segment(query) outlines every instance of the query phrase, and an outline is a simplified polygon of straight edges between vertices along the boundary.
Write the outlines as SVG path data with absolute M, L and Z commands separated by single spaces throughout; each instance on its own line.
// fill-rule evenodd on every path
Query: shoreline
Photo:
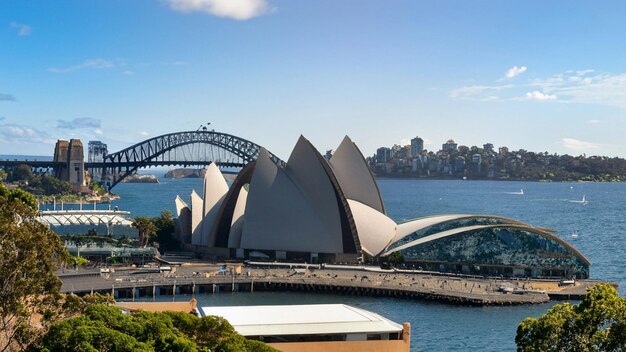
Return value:
M 99 269 L 80 273 L 58 274 L 63 283 L 62 292 L 84 294 L 94 292 L 112 293 L 116 298 L 128 299 L 153 298 L 162 295 L 192 294 L 202 294 L 226 292 L 283 291 L 327 293 L 389 297 L 434 301 L 456 305 L 481 306 L 503 306 L 547 303 L 551 300 L 581 300 L 586 294 L 586 288 L 600 282 L 595 280 L 580 280 L 575 286 L 559 287 L 556 280 L 503 279 L 499 278 L 471 278 L 448 275 L 434 275 L 427 272 L 405 273 L 369 271 L 352 269 L 271 269 L 229 264 L 223 272 L 218 265 L 183 264 L 171 267 L 171 272 L 159 272 L 158 268 L 121 268 L 110 274 L 101 275 Z
M 374 175 L 375 179 L 402 180 L 427 180 L 450 181 L 486 181 L 509 182 L 527 182 L 550 183 L 621 183 L 626 181 L 622 180 L 558 180 L 540 179 L 536 180 L 522 179 L 517 179 L 507 178 L 509 179 L 471 178 L 466 179 L 455 177 L 431 177 L 409 176 Z

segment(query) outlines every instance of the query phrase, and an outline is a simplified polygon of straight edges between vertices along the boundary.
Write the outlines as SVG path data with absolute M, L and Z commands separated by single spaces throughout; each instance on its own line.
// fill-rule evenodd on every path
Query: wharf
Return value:
M 99 270 L 59 275 L 63 283 L 62 292 L 83 294 L 93 292 L 112 293 L 116 298 L 133 299 L 155 298 L 160 295 L 169 295 L 188 294 L 231 292 L 278 291 L 294 291 L 423 299 L 462 305 L 513 305 L 546 303 L 551 299 L 582 299 L 586 292 L 586 288 L 597 282 L 580 280 L 574 287 L 560 288 L 557 281 L 463 277 L 415 272 L 395 272 L 387 270 L 369 271 L 357 268 L 338 269 L 256 268 L 230 264 L 225 270 L 220 271 L 220 265 L 189 264 L 172 267 L 173 271 L 160 273 L 156 269 L 141 268 L 121 270 L 108 274 L 100 274 Z

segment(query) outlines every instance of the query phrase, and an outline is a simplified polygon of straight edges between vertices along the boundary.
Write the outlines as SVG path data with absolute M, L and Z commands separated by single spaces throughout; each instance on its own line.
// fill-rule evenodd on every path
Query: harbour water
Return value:
M 558 235 L 575 246 L 592 261 L 591 278 L 618 282 L 623 291 L 626 284 L 626 183 L 564 183 L 418 180 L 378 179 L 388 215 L 398 222 L 425 215 L 448 213 L 484 213 L 514 218 L 533 225 L 555 229 Z M 461 307 L 429 302 L 373 297 L 305 294 L 277 292 L 271 293 L 270 292 L 205 295 L 197 297 L 200 305 L 287 304 L 326 303 L 346 303 L 377 312 L 397 322 L 409 321 L 412 325 L 412 351 L 419 351 L 511 351 L 515 350 L 514 338 L 518 324 L 524 317 L 544 314 L 554 303 L 534 306 L 508 307 Z M 179 194 L 188 200 L 191 189 L 201 191 L 202 179 L 161 179 L 161 184 L 120 184 L 113 190 L 122 197 L 113 203 L 123 210 L 129 210 L 133 216 L 157 216 L 161 210 L 174 210 L 174 197 Z M 584 205 L 579 202 L 585 195 L 588 203 Z M 182 300 L 190 297 L 176 297 Z

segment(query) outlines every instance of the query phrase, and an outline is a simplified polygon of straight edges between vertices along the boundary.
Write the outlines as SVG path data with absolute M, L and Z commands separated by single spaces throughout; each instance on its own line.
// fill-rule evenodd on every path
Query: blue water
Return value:
M 558 235 L 576 247 L 592 261 L 591 278 L 617 281 L 623 290 L 626 284 L 626 183 L 561 183 L 474 181 L 408 180 L 382 179 L 378 181 L 389 216 L 398 221 L 426 215 L 445 213 L 478 213 L 498 215 L 517 219 L 533 225 L 555 229 Z M 292 293 L 256 293 L 217 294 L 199 297 L 200 304 L 213 305 L 333 303 L 346 303 L 377 312 L 397 322 L 409 321 L 412 326 L 412 351 L 418 351 L 511 351 L 515 350 L 514 338 L 518 324 L 524 317 L 544 314 L 553 304 L 516 307 L 460 307 L 428 302 L 384 298 Z M 161 184 L 121 184 L 113 190 L 123 198 L 113 203 L 135 215 L 156 216 L 163 209 L 174 211 L 174 199 L 177 193 L 187 199 L 192 188 L 200 193 L 202 183 L 200 179 L 173 180 L 163 179 Z M 573 202 L 581 199 L 585 194 L 588 205 Z M 524 189 L 524 195 L 510 194 Z M 577 239 L 571 236 L 576 231 Z

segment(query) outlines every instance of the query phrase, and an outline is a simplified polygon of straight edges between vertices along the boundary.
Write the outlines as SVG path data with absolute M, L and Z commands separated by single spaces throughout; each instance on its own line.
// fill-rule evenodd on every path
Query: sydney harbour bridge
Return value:
M 55 158 L 51 161 L 7 160 L 0 160 L 0 167 L 9 168 L 22 164 L 28 165 L 35 170 L 40 170 L 52 171 L 55 176 L 66 174 L 71 181 L 72 171 L 87 170 L 94 179 L 109 190 L 141 168 L 160 166 L 204 166 L 214 163 L 220 167 L 227 167 L 240 168 L 257 159 L 261 147 L 258 144 L 237 136 L 212 130 L 201 129 L 196 131 L 188 131 L 165 134 L 145 140 L 114 153 L 101 155 L 101 160 L 84 162 L 82 149 L 73 160 L 71 155 L 62 159 L 58 157 L 59 142 L 55 150 Z M 273 160 L 280 165 L 284 165 L 283 161 L 270 152 Z M 70 143 L 69 151 L 62 151 L 68 154 L 73 153 Z

